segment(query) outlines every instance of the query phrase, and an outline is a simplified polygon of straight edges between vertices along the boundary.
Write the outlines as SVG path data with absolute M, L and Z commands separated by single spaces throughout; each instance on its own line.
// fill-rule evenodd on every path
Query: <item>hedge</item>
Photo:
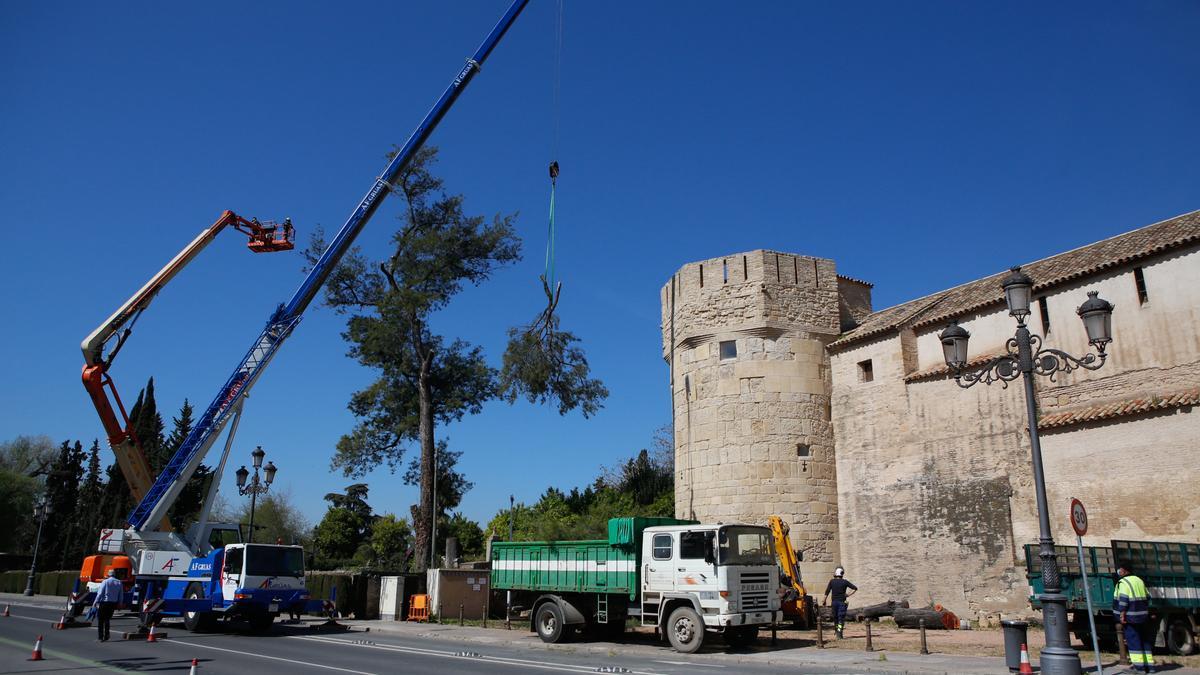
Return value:
M 35 592 L 40 595 L 57 596 L 67 596 L 73 591 L 75 581 L 80 574 L 77 570 L 41 572 L 35 576 L 34 587 Z M 13 593 L 22 593 L 26 588 L 28 573 L 21 571 L 9 571 L 0 573 L 0 592 Z

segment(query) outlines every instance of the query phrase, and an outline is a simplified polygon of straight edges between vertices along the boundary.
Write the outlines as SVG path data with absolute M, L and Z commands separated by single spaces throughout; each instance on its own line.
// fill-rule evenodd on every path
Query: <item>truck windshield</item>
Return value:
M 766 528 L 747 526 L 728 526 L 720 529 L 718 540 L 718 565 L 760 565 L 773 564 L 772 542 L 770 533 Z
M 304 577 L 304 563 L 303 550 L 298 548 L 267 546 L 247 546 L 246 574 L 256 576 L 271 576 Z

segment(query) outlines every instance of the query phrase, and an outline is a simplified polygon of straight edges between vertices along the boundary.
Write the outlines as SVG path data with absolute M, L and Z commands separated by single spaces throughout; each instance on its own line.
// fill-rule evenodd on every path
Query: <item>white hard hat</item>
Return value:
M 840 566 L 835 568 L 834 573 L 835 577 L 843 577 L 845 572 L 844 568 Z

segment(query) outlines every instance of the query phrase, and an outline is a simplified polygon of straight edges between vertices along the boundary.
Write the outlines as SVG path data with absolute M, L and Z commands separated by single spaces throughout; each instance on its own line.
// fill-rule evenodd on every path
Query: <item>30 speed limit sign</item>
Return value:
M 1077 499 L 1073 498 L 1071 502 L 1071 524 L 1077 535 L 1081 537 L 1085 535 L 1088 527 L 1087 514 L 1083 504 Z

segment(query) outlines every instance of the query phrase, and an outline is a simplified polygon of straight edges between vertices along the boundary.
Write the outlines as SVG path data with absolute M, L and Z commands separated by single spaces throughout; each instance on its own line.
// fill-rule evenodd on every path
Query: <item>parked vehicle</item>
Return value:
M 1197 639 L 1200 634 L 1200 544 L 1119 540 L 1112 540 L 1109 547 L 1084 547 L 1088 587 L 1092 598 L 1097 632 L 1102 646 L 1115 651 L 1117 642 L 1112 600 L 1116 582 L 1116 565 L 1127 560 L 1145 583 L 1151 597 L 1151 619 L 1157 623 L 1156 646 L 1165 647 L 1178 656 L 1198 653 Z M 1083 580 L 1076 547 L 1056 546 L 1056 552 L 1062 583 L 1062 593 L 1067 596 L 1071 627 L 1077 639 L 1089 644 L 1091 640 Z M 1044 590 L 1037 544 L 1027 544 L 1025 548 L 1027 573 L 1030 583 L 1032 605 L 1036 608 L 1042 606 L 1037 597 Z
M 625 517 L 608 521 L 608 540 L 541 542 L 494 542 L 491 549 L 491 588 L 512 591 L 513 604 L 528 612 L 530 627 L 545 643 L 563 642 L 585 628 L 613 637 L 621 635 L 629 617 L 658 630 L 678 652 L 691 653 L 699 650 L 707 633 L 721 633 L 730 644 L 740 645 L 755 640 L 759 629 L 781 621 L 778 571 L 771 532 L 766 527 L 736 524 L 706 524 L 670 518 Z

